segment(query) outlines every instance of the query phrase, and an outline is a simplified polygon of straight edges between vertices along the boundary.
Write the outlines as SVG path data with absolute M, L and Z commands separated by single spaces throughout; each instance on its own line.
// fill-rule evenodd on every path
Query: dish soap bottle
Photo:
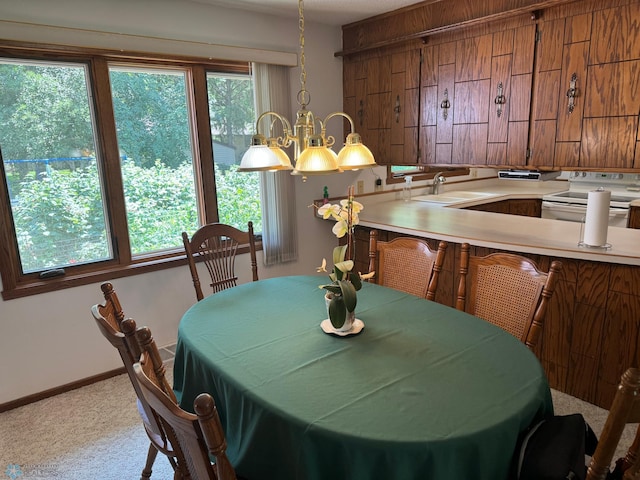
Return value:
M 402 197 L 405 202 L 410 202 L 411 198 L 412 176 L 406 176 L 404 177 L 405 183 L 402 192 Z

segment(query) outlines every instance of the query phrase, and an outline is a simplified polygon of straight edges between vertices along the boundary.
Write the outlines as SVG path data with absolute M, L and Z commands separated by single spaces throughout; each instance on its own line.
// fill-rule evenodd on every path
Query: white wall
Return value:
M 99 283 L 41 295 L 0 302 L 0 404 L 119 367 L 119 357 L 98 332 L 90 313 L 90 306 L 102 300 Z M 0 3 L 0 20 L 113 32 L 295 52 L 298 48 L 298 21 L 203 5 L 186 1 L 132 0 L 30 0 Z M 142 325 L 150 326 L 158 345 L 173 343 L 176 337 L 177 326 L 184 311 L 196 301 L 188 270 L 185 266 L 113 281 L 126 313 Z M 330 232 L 331 224 L 315 218 L 308 205 L 322 196 L 322 187 L 327 184 L 331 196 L 343 195 L 359 173 L 345 173 L 341 175 L 312 177 L 305 183 L 296 176 L 296 195 L 299 247 L 299 261 L 268 269 L 258 256 L 260 278 L 294 274 L 313 274 L 322 257 L 329 257 L 336 240 Z M 318 117 L 342 109 L 342 62 L 332 54 L 342 48 L 340 28 L 317 25 L 306 21 L 307 88 L 312 96 L 310 107 Z M 293 68 L 291 74 L 293 117 L 297 104 L 295 100 L 299 84 L 299 69 Z M 342 122 L 336 120 L 329 126 L 330 134 L 341 137 Z M 247 260 L 243 257 L 237 266 L 239 271 L 248 271 Z M 68 30 L 69 42 L 73 43 L 73 30 Z

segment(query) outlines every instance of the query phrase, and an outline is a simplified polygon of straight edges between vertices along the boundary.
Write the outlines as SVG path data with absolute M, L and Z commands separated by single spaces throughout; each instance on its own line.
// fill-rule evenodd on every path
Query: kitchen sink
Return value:
M 495 196 L 497 194 L 485 192 L 465 191 L 452 191 L 434 195 L 423 195 L 414 197 L 413 200 L 444 204 L 462 203 L 463 202 Z

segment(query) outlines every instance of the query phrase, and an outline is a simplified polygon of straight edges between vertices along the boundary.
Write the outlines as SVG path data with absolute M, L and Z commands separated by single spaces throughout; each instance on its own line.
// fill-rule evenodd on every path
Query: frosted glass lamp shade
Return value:
M 324 146 L 309 146 L 301 153 L 298 159 L 293 173 L 303 175 L 315 175 L 339 172 L 338 157 L 334 151 Z
M 277 156 L 280 163 L 278 170 L 292 170 L 293 168 L 291 161 L 288 155 L 278 146 L 275 138 L 269 138 L 268 143 L 269 149 Z
M 238 171 L 244 172 L 255 171 L 261 171 L 276 170 L 281 168 L 281 161 L 276 153 L 266 145 L 254 145 L 247 150 L 243 156 Z
M 354 170 L 376 166 L 377 165 L 371 151 L 361 142 L 360 135 L 356 133 L 353 133 L 348 135 L 345 146 L 340 151 L 338 155 L 338 163 L 341 170 Z

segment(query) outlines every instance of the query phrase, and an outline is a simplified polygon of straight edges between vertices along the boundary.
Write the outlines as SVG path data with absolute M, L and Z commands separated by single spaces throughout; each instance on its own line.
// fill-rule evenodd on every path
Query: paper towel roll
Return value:
M 611 195 L 611 191 L 598 189 L 593 191 L 588 192 L 588 196 L 586 214 L 584 229 L 584 236 L 583 243 L 589 246 L 605 246 L 607 240 L 609 211 Z

